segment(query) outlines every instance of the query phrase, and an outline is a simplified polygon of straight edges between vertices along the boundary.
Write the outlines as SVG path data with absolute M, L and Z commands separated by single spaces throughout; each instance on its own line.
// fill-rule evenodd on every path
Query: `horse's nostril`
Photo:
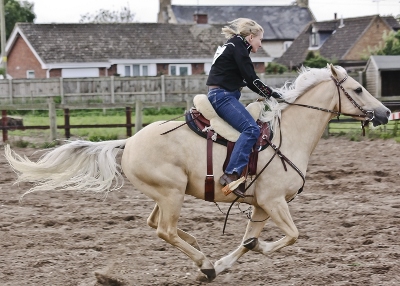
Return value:
M 391 113 L 390 109 L 389 111 L 388 109 L 386 112 L 387 117 L 389 117 Z

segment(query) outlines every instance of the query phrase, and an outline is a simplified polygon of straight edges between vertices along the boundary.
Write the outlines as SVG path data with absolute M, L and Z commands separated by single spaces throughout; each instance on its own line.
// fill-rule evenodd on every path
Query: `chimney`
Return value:
M 308 0 L 296 0 L 298 6 L 303 8 L 307 8 L 309 7 L 308 4 Z
M 168 10 L 171 6 L 171 0 L 159 0 L 159 4 L 158 21 L 156 22 L 161 23 L 169 23 L 169 15 Z
M 343 28 L 345 26 L 343 18 L 343 16 L 341 16 L 339 28 Z
M 334 20 L 337 20 L 337 13 L 334 13 Z
M 207 24 L 208 22 L 208 15 L 206 14 L 200 14 L 198 13 L 193 15 L 194 22 L 197 24 Z

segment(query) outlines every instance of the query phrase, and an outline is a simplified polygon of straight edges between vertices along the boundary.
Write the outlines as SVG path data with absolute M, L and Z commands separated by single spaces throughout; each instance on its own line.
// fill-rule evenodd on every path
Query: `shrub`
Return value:
M 268 74 L 281 74 L 288 71 L 288 68 L 285 66 L 277 63 L 271 62 L 270 62 L 265 69 L 265 72 Z
M 336 64 L 338 62 L 336 61 L 325 58 L 318 54 L 314 54 L 314 52 L 310 51 L 307 55 L 306 59 L 303 64 L 305 66 L 312 68 L 322 68 L 326 67 L 328 63 Z

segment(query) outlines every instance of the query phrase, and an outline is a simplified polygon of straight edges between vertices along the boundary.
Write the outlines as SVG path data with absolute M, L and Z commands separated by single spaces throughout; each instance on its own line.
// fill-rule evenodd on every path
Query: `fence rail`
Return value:
M 110 77 L 88 78 L 60 78 L 38 79 L 16 79 L 0 80 L 0 104 L 3 109 L 13 110 L 16 109 L 41 109 L 46 108 L 48 98 L 54 98 L 57 103 L 65 107 L 78 105 L 86 108 L 90 108 L 97 104 L 107 105 L 111 108 L 125 106 L 133 104 L 139 99 L 144 102 L 154 103 L 161 102 L 179 102 L 191 100 L 194 95 L 201 93 L 207 93 L 207 75 L 175 76 L 166 76 L 162 75 L 157 77 Z M 292 81 L 296 78 L 297 74 L 291 73 L 280 75 L 268 75 L 260 74 L 260 77 L 264 82 L 272 87 L 281 87 L 288 81 Z M 242 92 L 242 99 L 253 99 L 258 96 L 245 87 Z

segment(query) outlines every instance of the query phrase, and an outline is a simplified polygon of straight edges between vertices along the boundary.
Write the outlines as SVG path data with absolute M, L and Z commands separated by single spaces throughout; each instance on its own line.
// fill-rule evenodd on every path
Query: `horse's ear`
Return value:
M 327 64 L 327 67 L 330 68 L 332 75 L 333 76 L 337 79 L 338 75 L 337 76 L 336 70 L 332 64 Z

